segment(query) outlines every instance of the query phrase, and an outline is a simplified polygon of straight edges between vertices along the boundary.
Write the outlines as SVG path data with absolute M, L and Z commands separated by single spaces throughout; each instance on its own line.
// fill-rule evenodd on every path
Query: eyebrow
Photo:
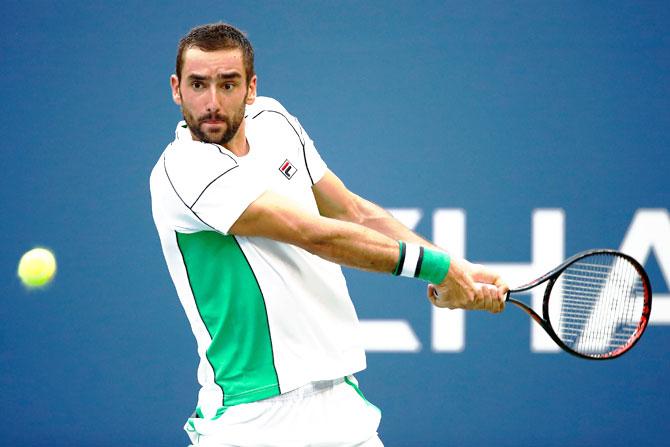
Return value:
M 239 72 L 235 71 L 235 72 L 218 73 L 215 77 L 220 80 L 226 80 L 239 79 L 243 77 Z M 193 73 L 187 76 L 188 80 L 193 80 L 202 81 L 210 79 L 211 77 L 195 73 Z

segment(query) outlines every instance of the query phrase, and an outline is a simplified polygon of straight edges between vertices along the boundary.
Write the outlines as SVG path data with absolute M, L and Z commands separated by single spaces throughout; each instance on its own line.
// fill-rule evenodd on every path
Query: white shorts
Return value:
M 384 447 L 377 435 L 377 431 L 381 417 L 381 411 L 366 400 L 358 388 L 355 378 L 349 377 L 332 381 L 314 382 L 285 394 L 256 402 L 229 407 L 217 419 L 189 418 L 184 428 L 187 432 L 193 447 L 227 447 L 231 446 L 258 447 L 280 446 L 285 447 Z

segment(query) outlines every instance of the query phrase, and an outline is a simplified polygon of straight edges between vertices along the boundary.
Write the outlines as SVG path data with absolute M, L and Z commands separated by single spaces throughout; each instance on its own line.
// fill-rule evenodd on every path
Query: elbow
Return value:
M 346 211 L 342 217 L 344 217 L 340 220 L 345 220 L 352 223 L 360 225 L 365 225 L 370 218 L 372 213 L 370 209 L 366 206 L 366 202 L 360 197 L 352 193 L 352 196 L 347 206 L 346 207 Z

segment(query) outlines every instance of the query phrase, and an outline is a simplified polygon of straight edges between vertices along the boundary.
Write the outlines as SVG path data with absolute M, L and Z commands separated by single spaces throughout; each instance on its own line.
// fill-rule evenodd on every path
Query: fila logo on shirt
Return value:
M 287 158 L 282 164 L 279 169 L 282 174 L 288 179 L 290 180 L 297 171 L 297 170 Z

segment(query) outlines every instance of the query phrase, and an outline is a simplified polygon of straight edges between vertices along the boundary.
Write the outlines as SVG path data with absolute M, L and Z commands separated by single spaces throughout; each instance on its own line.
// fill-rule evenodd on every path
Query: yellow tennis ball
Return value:
M 47 249 L 38 247 L 28 251 L 20 259 L 18 267 L 18 276 L 26 287 L 31 288 L 36 288 L 45 286 L 52 280 L 56 272 L 56 260 L 52 252 Z

